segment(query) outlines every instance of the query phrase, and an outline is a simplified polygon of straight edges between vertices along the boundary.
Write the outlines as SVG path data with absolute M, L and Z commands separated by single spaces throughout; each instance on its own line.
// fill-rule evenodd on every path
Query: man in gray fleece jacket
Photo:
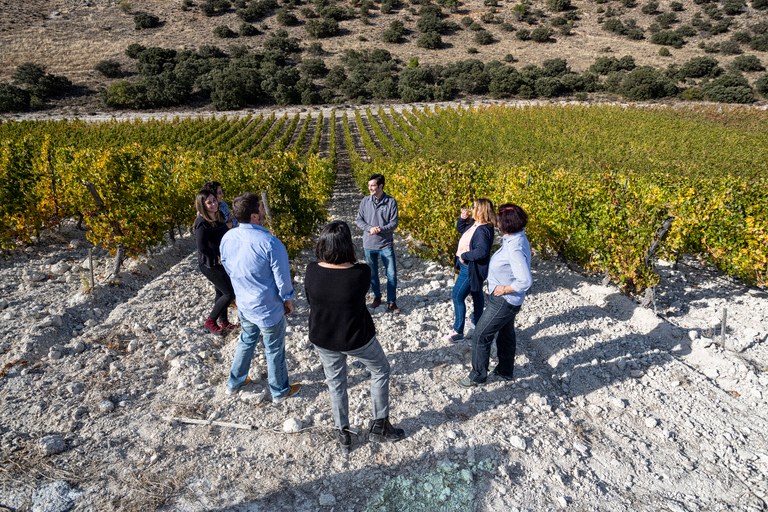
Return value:
M 383 191 L 385 180 L 384 176 L 380 174 L 372 174 L 367 184 L 371 195 L 364 198 L 361 202 L 356 221 L 357 226 L 363 230 L 363 246 L 367 263 L 371 269 L 371 287 L 374 297 L 371 307 L 376 308 L 382 303 L 378 267 L 378 257 L 380 257 L 386 269 L 387 283 L 387 297 L 388 309 L 395 313 L 401 312 L 396 303 L 396 291 L 397 281 L 395 255 L 393 245 L 393 232 L 397 228 L 399 219 L 397 201 Z

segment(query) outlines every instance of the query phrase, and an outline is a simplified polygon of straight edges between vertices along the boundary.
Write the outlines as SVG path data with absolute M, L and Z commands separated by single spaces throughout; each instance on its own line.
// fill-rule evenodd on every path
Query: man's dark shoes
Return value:
M 370 307 L 374 309 L 381 305 L 382 303 L 381 297 L 374 297 L 373 301 L 370 305 Z
M 494 375 L 506 381 L 512 381 L 514 377 L 501 374 L 498 370 L 498 366 L 497 366 L 490 372 Z
M 389 310 L 396 314 L 399 314 L 401 311 L 397 304 L 393 302 L 387 304 L 389 305 L 387 306 Z
M 335 436 L 340 448 L 343 453 L 349 453 L 351 445 L 351 437 L 349 429 L 346 425 L 340 429 L 335 430 Z
M 395 427 L 389 422 L 389 417 L 375 420 L 371 426 L 369 434 L 369 440 L 377 443 L 394 442 L 404 438 L 405 434 L 404 430 Z

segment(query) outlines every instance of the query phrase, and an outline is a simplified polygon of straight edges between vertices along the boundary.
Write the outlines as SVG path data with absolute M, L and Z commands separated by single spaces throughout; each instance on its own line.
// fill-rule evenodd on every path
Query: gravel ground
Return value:
M 687 259 L 677 264 L 659 262 L 661 277 L 654 306 L 648 310 L 595 277 L 585 276 L 565 263 L 533 257 L 534 285 L 518 318 L 518 351 L 514 383 L 490 379 L 484 386 L 467 391 L 456 384 L 470 369 L 470 344 L 445 344 L 439 338 L 450 330 L 453 314 L 450 296 L 454 272 L 407 253 L 416 241 L 396 236 L 401 316 L 375 309 L 374 322 L 393 369 L 391 386 L 392 420 L 408 434 L 402 442 L 385 445 L 367 442 L 371 400 L 365 367 L 350 365 L 350 414 L 357 430 L 350 455 L 341 454 L 333 440 L 331 415 L 321 364 L 307 338 L 308 308 L 303 296 L 303 273 L 313 251 L 307 250 L 294 260 L 297 310 L 290 318 L 287 347 L 290 378 L 303 384 L 300 394 L 274 406 L 266 389 L 264 352 L 255 357 L 251 375 L 257 382 L 239 395 L 227 397 L 223 389 L 238 336 L 217 337 L 206 333 L 201 325 L 212 304 L 213 290 L 197 269 L 194 239 L 187 234 L 128 264 L 118 283 L 98 284 L 89 292 L 88 243 L 74 225 L 64 223 L 60 232 L 43 234 L 36 245 L 8 256 L 0 264 L 0 408 L 0 510 L 62 511 L 67 510 L 335 510 L 670 510 L 764 510 L 768 501 L 768 295 Z M 348 173 L 341 172 L 329 214 L 352 223 L 361 198 Z M 111 261 L 105 252 L 94 248 L 95 276 L 108 274 Z M 723 310 L 727 310 L 727 333 L 720 333 Z M 180 418 L 202 420 L 199 425 L 184 423 Z

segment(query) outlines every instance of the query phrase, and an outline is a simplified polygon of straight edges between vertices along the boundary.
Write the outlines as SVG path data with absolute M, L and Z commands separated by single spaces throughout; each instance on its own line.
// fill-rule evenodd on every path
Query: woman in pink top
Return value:
M 454 285 L 452 294 L 455 316 L 452 332 L 443 337 L 444 341 L 456 343 L 464 338 L 465 317 L 466 313 L 465 299 L 471 294 L 473 299 L 473 324 L 477 323 L 482 314 L 484 305 L 483 284 L 487 277 L 490 258 L 494 237 L 494 227 L 496 223 L 496 215 L 493 204 L 488 198 L 478 198 L 474 203 L 471 213 L 463 208 L 456 227 L 458 232 L 462 233 L 455 256 L 454 265 L 459 270 L 459 274 Z

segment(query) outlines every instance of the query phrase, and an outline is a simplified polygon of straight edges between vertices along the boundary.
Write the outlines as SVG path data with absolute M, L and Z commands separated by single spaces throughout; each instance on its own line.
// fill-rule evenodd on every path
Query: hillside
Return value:
M 762 9 L 762 1 L 729 0 L 723 3 L 669 2 L 599 2 L 575 0 L 560 13 L 554 7 L 565 2 L 534 0 L 521 4 L 491 0 L 461 1 L 456 9 L 442 8 L 438 26 L 423 21 L 422 5 L 339 2 L 337 11 L 321 11 L 322 3 L 297 1 L 281 2 L 276 10 L 265 7 L 264 14 L 247 18 L 258 34 L 225 39 L 214 36 L 214 29 L 224 24 L 236 33 L 243 22 L 242 10 L 234 6 L 210 16 L 202 15 L 200 1 L 182 11 L 182 1 L 140 0 L 129 2 L 98 0 L 32 0 L 25 2 L 2 0 L 0 7 L 0 81 L 8 81 L 18 65 L 29 61 L 44 65 L 51 74 L 67 76 L 76 86 L 66 97 L 52 100 L 49 104 L 61 108 L 98 107 L 97 91 L 114 81 L 93 70 L 100 61 L 111 60 L 121 64 L 123 78 L 136 81 L 136 62 L 124 53 L 130 43 L 179 50 L 196 50 L 203 45 L 214 45 L 232 53 L 263 50 L 266 41 L 281 29 L 298 41 L 298 51 L 288 52 L 289 63 L 309 58 L 321 58 L 329 69 L 340 62 L 345 50 L 386 49 L 402 68 L 414 57 L 422 67 L 444 65 L 472 58 L 486 63 L 496 59 L 521 69 L 530 64 L 541 66 L 546 59 L 564 58 L 572 71 L 583 74 L 599 57 L 633 57 L 637 66 L 649 65 L 662 70 L 700 56 L 714 57 L 725 71 L 738 56 L 754 55 L 764 67 L 767 63 L 768 11 Z M 321 20 L 316 11 L 339 18 L 337 36 L 314 39 L 308 36 L 307 24 Z M 680 48 L 652 43 L 653 32 L 666 30 L 675 31 L 687 26 Z M 385 43 L 381 37 L 395 19 L 401 21 L 405 32 L 399 43 Z M 441 31 L 439 49 L 426 49 L 418 42 L 426 29 Z M 136 31 L 133 18 L 143 13 L 158 16 L 160 26 Z M 520 39 L 521 30 L 531 32 L 541 28 L 551 32 L 545 43 Z M 210 106 L 209 100 L 196 95 L 185 105 L 197 108 Z M 323 96 L 324 103 L 348 101 L 338 90 L 334 95 Z M 746 71 L 745 76 L 752 85 L 763 73 L 759 71 Z M 313 57 L 307 51 L 313 43 L 322 43 L 322 52 Z M 478 30 L 490 36 L 490 44 L 478 44 Z M 313 77 L 315 88 L 325 88 L 326 77 Z M 593 92 L 590 99 L 612 98 L 612 93 Z M 613 32 L 606 30 L 605 19 L 613 19 Z M 689 77 L 683 84 L 694 85 L 700 80 Z M 669 51 L 667 56 L 660 56 L 662 46 Z M 468 95 L 460 89 L 458 95 Z

